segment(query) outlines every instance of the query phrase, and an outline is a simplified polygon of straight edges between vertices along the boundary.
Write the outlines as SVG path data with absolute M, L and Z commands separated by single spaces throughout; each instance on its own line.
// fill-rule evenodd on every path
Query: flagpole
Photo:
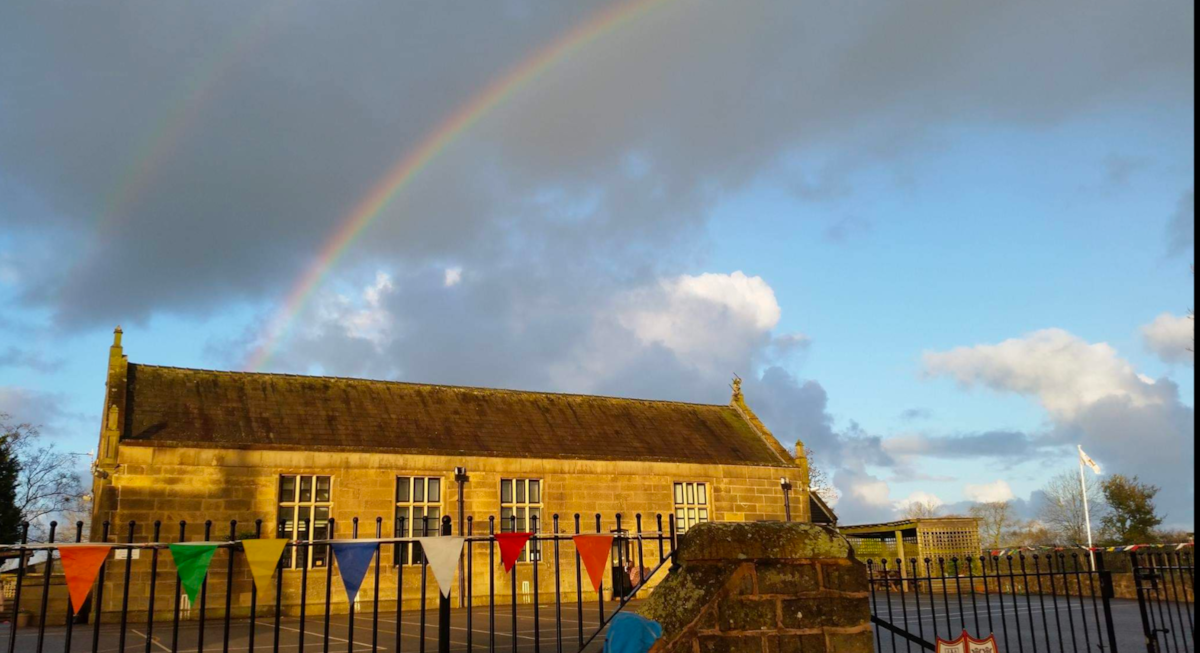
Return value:
M 1079 466 L 1083 501 L 1087 531 L 1089 555 L 1092 571 L 1096 571 L 1095 559 L 1089 508 L 1084 466 L 1082 449 L 1079 445 Z

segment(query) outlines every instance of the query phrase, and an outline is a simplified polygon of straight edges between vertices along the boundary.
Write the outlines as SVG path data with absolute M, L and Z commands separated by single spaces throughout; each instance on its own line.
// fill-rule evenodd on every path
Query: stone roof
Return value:
M 732 406 L 323 377 L 183 369 L 129 363 L 127 376 L 126 408 L 121 445 L 135 445 L 410 453 L 414 454 L 673 462 L 791 467 L 796 465 L 777 441 L 754 426 L 744 414 Z

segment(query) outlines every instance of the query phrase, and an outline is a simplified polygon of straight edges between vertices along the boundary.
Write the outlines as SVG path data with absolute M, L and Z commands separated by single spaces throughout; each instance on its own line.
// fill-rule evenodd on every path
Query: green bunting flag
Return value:
M 187 595 L 190 602 L 195 603 L 213 557 L 218 548 L 216 544 L 204 543 L 182 543 L 178 544 L 170 544 L 169 548 L 179 575 L 180 583 Z

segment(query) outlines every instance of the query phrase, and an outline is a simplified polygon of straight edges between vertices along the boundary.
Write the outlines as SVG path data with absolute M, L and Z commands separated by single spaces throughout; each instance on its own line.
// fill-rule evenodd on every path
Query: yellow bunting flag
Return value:
M 280 557 L 288 542 L 288 539 L 248 539 L 241 542 L 256 587 L 261 592 L 268 587 L 278 565 Z

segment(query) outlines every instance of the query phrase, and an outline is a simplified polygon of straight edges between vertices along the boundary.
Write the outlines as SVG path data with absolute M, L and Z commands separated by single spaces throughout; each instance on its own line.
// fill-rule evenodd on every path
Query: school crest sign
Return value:
M 949 641 L 938 638 L 937 642 L 936 653 L 999 653 L 994 634 L 983 640 L 974 639 L 964 630 L 959 638 Z

